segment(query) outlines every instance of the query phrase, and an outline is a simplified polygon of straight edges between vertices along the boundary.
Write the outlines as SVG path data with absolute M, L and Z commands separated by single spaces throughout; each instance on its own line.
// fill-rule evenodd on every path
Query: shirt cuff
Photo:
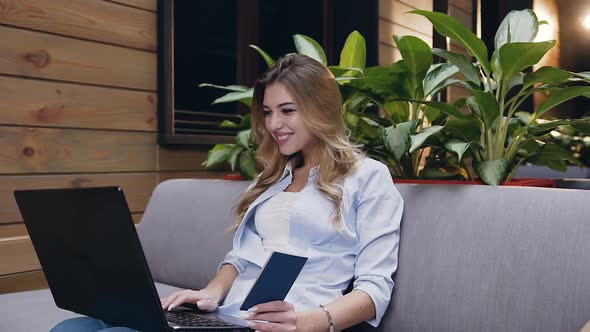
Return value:
M 387 294 L 384 293 L 383 288 L 371 281 L 362 281 L 355 285 L 354 286 L 353 290 L 360 290 L 366 293 L 370 297 L 373 302 L 375 309 L 375 318 L 365 321 L 372 326 L 377 327 L 381 321 L 388 307 L 389 303 L 391 299 L 391 291 Z

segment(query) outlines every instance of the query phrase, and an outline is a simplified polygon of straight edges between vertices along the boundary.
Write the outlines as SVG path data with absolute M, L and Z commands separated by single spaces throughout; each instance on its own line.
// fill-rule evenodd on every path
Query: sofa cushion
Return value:
M 152 195 L 139 227 L 139 235 L 154 281 L 194 289 L 205 287 L 215 274 L 219 264 L 232 247 L 233 232 L 228 231 L 234 220 L 233 207 L 250 183 L 246 181 L 203 180 L 182 179 L 166 181 L 157 186 Z
M 401 229 L 399 268 L 394 278 L 396 285 L 389 310 L 380 327 L 381 331 L 578 331 L 590 317 L 590 191 L 540 188 L 476 186 L 397 185 L 406 203 Z

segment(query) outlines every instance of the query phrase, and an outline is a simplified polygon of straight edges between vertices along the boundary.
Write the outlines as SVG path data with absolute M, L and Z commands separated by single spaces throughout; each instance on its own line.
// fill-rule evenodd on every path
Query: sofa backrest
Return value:
M 232 246 L 233 233 L 228 230 L 234 220 L 233 208 L 249 184 L 245 181 L 236 181 L 189 179 L 175 179 L 160 183 L 153 192 L 138 229 L 139 237 L 154 281 L 185 288 L 198 289 L 206 286 L 217 271 L 217 267 Z
M 404 217 L 402 221 L 399 266 L 394 278 L 396 283 L 391 304 L 378 330 L 385 331 L 578 331 L 590 317 L 590 191 L 517 187 L 416 185 L 400 184 L 397 188 L 405 199 Z M 218 264 L 231 247 L 232 233 L 226 231 L 233 221 L 231 209 L 249 182 L 198 179 L 166 181 L 160 184 L 153 193 L 139 228 L 140 238 L 155 281 L 192 289 L 204 287 L 214 274 Z
M 590 191 L 541 188 L 456 185 L 396 185 L 406 202 L 401 229 L 399 268 L 394 278 L 396 285 L 389 310 L 380 327 L 381 331 L 579 331 L 590 318 Z

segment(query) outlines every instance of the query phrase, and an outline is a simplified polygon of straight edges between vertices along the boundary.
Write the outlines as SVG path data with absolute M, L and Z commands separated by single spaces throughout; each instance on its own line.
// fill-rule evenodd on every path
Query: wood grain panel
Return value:
M 157 8 L 157 0 L 109 0 L 110 2 L 117 3 L 125 4 L 131 6 L 148 10 L 156 12 Z
M 67 188 L 108 186 L 120 186 L 124 192 L 131 212 L 142 212 L 144 211 L 152 192 L 156 185 L 157 177 L 157 173 L 125 173 L 123 174 L 89 174 L 67 175 L 43 175 L 21 176 L 0 176 L 0 202 L 2 202 L 0 210 L 0 223 L 18 222 L 22 221 L 20 213 L 13 194 L 13 190 L 32 189 Z M 0 237 L 10 236 L 4 232 L 3 227 L 0 227 Z
M 433 0 L 400 0 L 400 2 L 413 7 L 417 9 L 433 11 Z
M 392 35 L 402 36 L 409 35 L 415 36 L 425 41 L 428 45 L 432 46 L 432 36 L 423 34 L 419 32 L 405 27 L 396 23 L 392 23 L 383 19 L 379 19 L 379 41 L 390 45 L 395 47 Z
M 0 124 L 8 124 L 84 128 L 107 129 L 136 130 L 155 132 L 157 128 L 157 97 L 155 93 L 96 87 L 17 78 L 5 77 L 0 77 L 0 89 L 3 93 L 0 99 Z
M 459 99 L 468 97 L 471 94 L 465 88 L 461 86 L 453 85 L 454 86 L 450 86 L 447 90 L 448 94 L 448 101 L 452 103 L 458 100 Z
M 85 83 L 155 91 L 157 86 L 156 73 L 156 53 L 137 50 L 91 42 L 4 26 L 0 26 L 0 34 L 2 38 L 0 45 L 0 73 L 15 75 Z
M 0 263 L 0 275 L 4 275 L 9 274 L 40 269 L 40 266 L 32 244 L 28 236 L 23 237 L 17 237 L 0 239 Z
M 383 0 L 379 0 L 379 7 L 380 17 L 381 17 L 393 23 L 399 24 L 427 35 L 432 35 L 432 24 L 424 17 L 416 14 L 406 13 L 417 8 L 415 8 L 399 1 Z
M 37 173 L 61 173 L 84 172 L 88 173 L 97 172 L 152 171 L 156 170 L 156 135 L 152 133 L 106 131 L 12 127 L 0 127 L 0 173 L 8 174 Z
M 156 14 L 104 1 L 70 0 L 0 0 L 0 23 L 60 34 L 125 46 L 156 51 Z
M 382 43 L 380 41 L 379 46 L 379 65 L 384 66 L 388 66 L 395 62 L 399 61 L 401 59 L 401 55 L 398 49 L 395 47 L 388 44 Z
M 4 276 L 0 276 L 0 294 L 12 293 L 14 292 L 34 290 L 44 289 L 48 288 L 47 282 L 41 269 L 27 272 L 6 275 Z
M 467 29 L 471 30 L 472 28 L 472 18 L 470 13 L 468 13 L 461 9 L 452 5 L 449 5 L 449 15 L 454 17 L 460 21 Z
M 460 8 L 462 10 L 467 13 L 473 13 L 472 0 L 448 0 L 449 6 L 452 6 Z
M 0 238 L 17 237 L 25 236 L 29 235 L 24 224 L 19 222 L 19 223 L 4 224 L 0 224 Z M 2 208 L 4 208 L 5 207 L 3 203 Z
M 182 147 L 158 146 L 158 171 L 189 171 L 206 170 L 206 168 L 201 165 L 207 158 L 207 151 L 212 147 L 208 146 Z

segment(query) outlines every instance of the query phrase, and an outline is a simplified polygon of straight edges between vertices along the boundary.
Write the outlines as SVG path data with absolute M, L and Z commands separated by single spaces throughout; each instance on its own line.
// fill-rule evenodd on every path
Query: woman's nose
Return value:
M 269 123 L 269 129 L 274 130 L 276 130 L 282 128 L 283 124 L 283 122 L 279 115 L 274 114 L 277 112 L 273 112 L 268 119 Z

